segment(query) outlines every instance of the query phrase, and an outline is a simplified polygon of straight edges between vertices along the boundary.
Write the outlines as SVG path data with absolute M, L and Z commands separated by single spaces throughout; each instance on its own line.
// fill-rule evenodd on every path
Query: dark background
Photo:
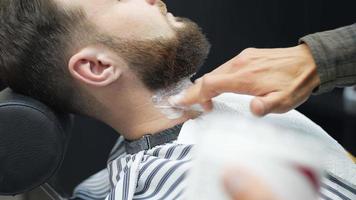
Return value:
M 202 72 L 208 71 L 216 67 L 236 55 L 242 50 L 248 47 L 268 48 L 275 47 L 284 47 L 293 46 L 297 44 L 299 38 L 307 34 L 332 29 L 351 24 L 356 22 L 356 0 L 258 0 L 251 0 L 247 1 L 239 0 L 166 0 L 169 11 L 178 16 L 184 16 L 193 19 L 201 26 L 213 45 L 210 56 Z
M 199 76 L 214 69 L 235 56 L 244 49 L 250 47 L 263 48 L 286 47 L 294 46 L 298 44 L 298 39 L 308 34 L 332 29 L 356 23 L 356 0 L 350 0 L 266 0 L 251 0 L 247 1 L 237 0 L 167 0 L 166 2 L 170 11 L 177 16 L 184 16 L 192 19 L 198 23 L 203 29 L 212 44 L 211 53 L 206 63 L 197 75 Z M 346 113 L 343 108 L 342 90 L 335 90 L 331 93 L 312 97 L 298 109 L 300 111 L 318 124 L 342 144 L 351 152 L 356 156 L 356 117 Z
M 237 0 L 166 0 L 169 11 L 175 15 L 187 17 L 194 20 L 200 25 L 212 44 L 211 53 L 206 63 L 199 72 L 198 76 L 210 71 L 235 56 L 244 49 L 250 47 L 266 48 L 277 47 L 287 47 L 297 45 L 299 38 L 307 34 L 332 29 L 351 24 L 356 22 L 356 0 L 273 0 L 251 0 L 247 1 Z M 114 136 L 110 131 L 100 131 L 96 123 L 88 123 L 88 119 L 77 119 L 75 130 L 76 137 L 70 150 L 72 156 L 67 156 L 67 162 L 64 166 L 64 173 L 63 177 L 67 176 L 66 180 L 76 178 L 78 180 L 91 172 L 105 167 L 106 153 L 111 148 L 110 143 Z M 356 156 L 356 117 L 345 113 L 343 109 L 341 91 L 337 90 L 333 92 L 312 98 L 298 109 L 321 126 Z M 80 163 L 87 166 L 81 173 L 77 173 L 77 169 L 72 166 L 80 155 Z M 102 139 L 95 139 L 99 133 Z M 85 148 L 78 149 L 78 144 Z M 96 150 L 101 147 L 101 151 Z
M 201 26 L 212 44 L 211 53 L 204 67 L 199 71 L 198 76 L 208 72 L 235 56 L 241 51 L 248 47 L 268 48 L 275 47 L 287 47 L 296 45 L 299 38 L 307 34 L 332 29 L 351 24 L 356 22 L 356 0 L 251 0 L 247 1 L 237 0 L 166 0 L 170 12 L 177 16 L 183 16 L 193 19 Z M 73 137 L 64 164 L 55 181 L 61 185 L 63 190 L 68 193 L 83 179 L 104 168 L 108 154 L 117 137 L 116 133 L 106 126 L 87 118 L 77 117 L 73 133 Z M 322 127 L 355 155 L 356 151 L 356 117 L 346 113 L 343 109 L 342 90 L 335 90 L 334 92 L 312 98 L 298 109 Z

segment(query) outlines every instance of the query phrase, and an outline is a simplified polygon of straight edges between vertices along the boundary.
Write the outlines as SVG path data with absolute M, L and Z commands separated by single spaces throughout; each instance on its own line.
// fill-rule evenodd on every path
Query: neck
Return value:
M 128 140 L 134 140 L 139 139 L 143 136 L 149 134 L 154 134 L 173 127 L 197 116 L 197 113 L 193 112 L 185 112 L 179 119 L 169 119 L 157 109 L 152 101 L 152 98 L 155 94 L 147 90 L 142 86 L 133 86 L 121 88 L 120 91 L 114 90 L 118 94 L 116 99 L 109 99 L 106 103 L 110 109 L 105 109 L 108 111 L 105 115 L 101 117 L 102 120 L 113 128 Z

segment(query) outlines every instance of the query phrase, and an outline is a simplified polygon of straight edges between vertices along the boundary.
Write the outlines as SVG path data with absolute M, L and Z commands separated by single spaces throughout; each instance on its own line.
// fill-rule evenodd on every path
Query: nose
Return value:
M 146 0 L 147 3 L 151 5 L 155 5 L 156 4 L 158 0 Z

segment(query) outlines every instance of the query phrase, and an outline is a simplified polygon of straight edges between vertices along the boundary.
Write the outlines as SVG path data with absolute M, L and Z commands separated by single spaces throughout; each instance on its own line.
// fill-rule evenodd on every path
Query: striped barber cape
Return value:
M 160 146 L 156 146 L 149 150 L 141 151 L 135 154 L 131 155 L 126 154 L 125 150 L 124 139 L 120 137 L 109 156 L 107 168 L 89 178 L 75 188 L 72 199 L 93 200 L 161 200 L 186 199 L 185 190 L 188 186 L 187 181 L 187 174 L 192 167 L 192 159 L 194 159 L 194 150 L 196 142 L 183 142 L 182 138 Z M 310 135 L 324 142 L 329 148 L 325 149 L 325 159 L 330 161 L 326 163 L 328 174 L 322 181 L 319 199 L 326 200 L 356 200 L 356 187 L 354 182 L 348 182 L 354 180 L 356 174 L 352 174 L 356 166 L 349 161 L 343 148 L 318 126 L 303 115 L 296 111 L 292 111 L 282 115 L 272 115 L 265 118 L 266 121 L 271 121 L 276 123 L 304 134 Z M 185 123 L 180 133 L 180 137 L 185 135 L 190 136 L 203 134 L 208 124 L 212 124 L 218 120 L 226 112 L 230 112 L 245 116 L 249 114 L 249 104 L 251 97 L 227 94 L 216 98 L 214 111 L 209 115 L 211 119 L 201 120 L 201 127 L 195 128 L 190 124 L 199 124 L 198 122 L 192 123 Z M 352 173 L 350 175 L 342 174 L 344 170 Z
M 191 166 L 191 162 L 194 151 L 194 145 L 177 144 L 176 142 L 155 147 L 147 151 L 142 151 L 134 155 L 126 155 L 123 141 L 120 137 L 112 152 L 108 164 L 108 168 L 103 170 L 89 178 L 76 188 L 72 199 L 93 200 L 164 200 L 185 199 L 184 191 L 187 186 L 186 176 Z M 319 199 L 322 200 L 356 200 L 356 191 L 355 187 L 346 181 L 329 173 L 322 182 Z

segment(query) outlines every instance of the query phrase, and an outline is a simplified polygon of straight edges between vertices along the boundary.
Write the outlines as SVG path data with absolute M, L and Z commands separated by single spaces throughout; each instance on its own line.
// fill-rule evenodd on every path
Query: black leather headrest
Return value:
M 62 114 L 56 113 L 43 104 L 31 98 L 20 95 L 13 92 L 9 89 L 0 92 L 0 195 L 13 195 L 26 192 L 39 186 L 47 181 L 53 176 L 60 166 L 63 160 L 69 139 L 69 134 L 72 124 L 72 117 L 68 114 Z

